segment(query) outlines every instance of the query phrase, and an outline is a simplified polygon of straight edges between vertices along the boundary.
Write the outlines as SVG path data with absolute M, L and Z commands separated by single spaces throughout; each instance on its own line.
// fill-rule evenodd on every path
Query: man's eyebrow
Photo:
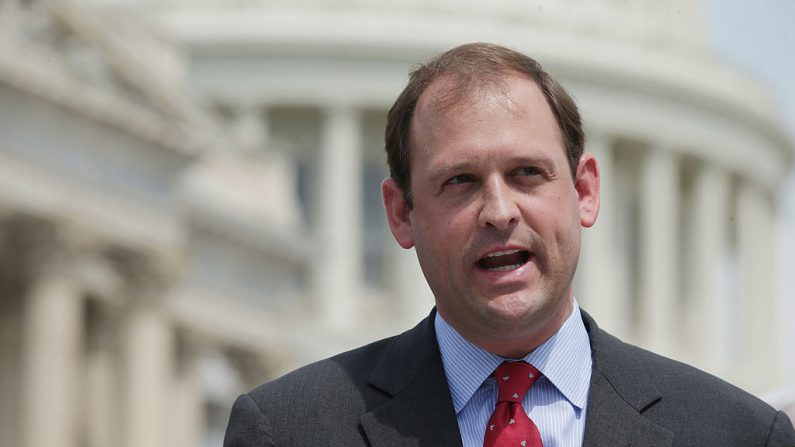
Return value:
M 470 162 L 455 162 L 451 163 L 446 163 L 430 168 L 431 175 L 434 176 L 446 173 L 465 171 L 471 169 L 474 164 Z
M 546 167 L 552 168 L 554 165 L 554 163 L 550 157 L 546 156 L 518 156 L 520 157 L 515 157 L 510 160 L 510 163 L 514 165 L 542 165 Z
M 470 171 L 478 167 L 480 163 L 468 161 L 461 161 L 459 162 L 445 163 L 429 168 L 430 178 L 435 179 L 458 173 Z M 532 165 L 539 165 L 551 171 L 554 167 L 554 163 L 549 157 L 543 156 L 517 156 L 508 160 L 508 165 L 516 167 Z
M 454 162 L 450 163 L 444 163 L 429 169 L 429 177 L 434 181 L 443 179 L 454 174 L 464 173 L 471 170 L 478 165 L 477 163 L 467 162 Z

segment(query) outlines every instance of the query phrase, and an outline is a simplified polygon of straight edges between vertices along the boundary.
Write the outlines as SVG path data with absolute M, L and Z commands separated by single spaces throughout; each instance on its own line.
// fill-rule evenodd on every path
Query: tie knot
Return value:
M 517 402 L 521 404 L 527 391 L 540 376 L 540 372 L 534 366 L 522 361 L 517 362 L 503 362 L 495 371 L 495 376 L 498 388 L 498 402 Z

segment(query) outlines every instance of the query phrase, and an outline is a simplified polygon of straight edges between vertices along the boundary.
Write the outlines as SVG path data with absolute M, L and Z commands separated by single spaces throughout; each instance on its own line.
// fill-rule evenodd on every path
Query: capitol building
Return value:
M 602 209 L 595 227 L 586 230 L 574 291 L 579 304 L 605 329 L 625 340 L 694 365 L 761 396 L 795 416 L 795 333 L 784 318 L 794 310 L 781 281 L 787 270 L 777 255 L 782 231 L 778 195 L 795 162 L 794 144 L 779 123 L 770 91 L 720 59 L 709 44 L 703 0 L 370 1 L 357 0 L 5 0 L 0 11 L 0 445 L 27 447 L 179 447 L 220 445 L 231 405 L 238 394 L 306 363 L 408 329 L 431 311 L 433 299 L 412 252 L 398 248 L 385 222 L 379 184 L 388 173 L 383 145 L 386 112 L 404 86 L 412 65 L 463 42 L 488 41 L 514 48 L 540 61 L 576 98 L 585 121 L 588 151 L 596 154 L 602 173 Z

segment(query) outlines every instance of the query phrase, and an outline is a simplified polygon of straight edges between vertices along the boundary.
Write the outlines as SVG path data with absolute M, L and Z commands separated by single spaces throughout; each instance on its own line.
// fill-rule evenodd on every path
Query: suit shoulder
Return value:
M 772 416 L 775 411 L 771 406 L 752 394 L 722 379 L 688 364 L 659 355 L 633 346 L 640 358 L 646 363 L 647 369 L 652 379 L 662 390 L 670 392 L 677 391 L 683 394 L 688 392 L 691 396 L 702 397 L 708 396 L 723 405 L 732 404 L 743 407 L 747 410 Z
M 689 395 L 693 398 L 710 397 L 710 399 L 723 405 L 732 404 L 744 407 L 748 410 L 765 414 L 772 417 L 775 411 L 771 406 L 757 397 L 722 379 L 688 364 L 648 351 L 642 348 L 624 343 L 626 349 L 641 362 L 643 363 L 650 378 L 664 394 L 676 393 L 682 395 Z
M 309 394 L 316 396 L 333 391 L 337 394 L 341 393 L 340 387 L 359 387 L 366 382 L 370 372 L 375 367 L 384 351 L 394 342 L 395 335 L 366 345 L 301 367 L 280 377 L 256 387 L 247 394 L 257 403 L 279 402 L 286 400 L 293 400 L 297 396 Z
M 260 419 L 266 421 L 269 428 L 268 435 L 272 437 L 277 445 L 321 445 L 329 439 L 344 440 L 344 445 L 358 445 L 361 436 L 358 431 L 359 417 L 384 401 L 386 397 L 367 383 L 370 374 L 384 352 L 395 341 L 392 337 L 312 363 L 259 386 L 243 396 L 254 414 Z M 311 424 L 315 429 L 306 431 L 307 424 Z
M 672 396 L 691 401 L 713 402 L 723 404 L 734 404 L 769 416 L 776 411 L 760 399 L 722 379 L 689 365 L 652 352 L 637 346 L 622 341 L 597 327 L 592 320 L 585 320 L 591 339 L 594 361 L 594 368 L 605 372 L 607 378 L 613 378 L 614 386 L 618 384 L 630 384 L 647 381 L 658 389 L 665 396 Z
M 696 445 L 708 441 L 700 437 L 710 437 L 714 441 L 722 436 L 740 438 L 759 443 L 783 433 L 790 439 L 792 427 L 785 415 L 757 397 L 717 377 L 689 365 L 623 342 L 613 338 L 611 359 L 619 365 L 634 364 L 640 366 L 631 373 L 637 375 L 635 382 L 641 380 L 653 385 L 659 392 L 659 400 L 641 412 L 647 417 L 672 431 L 680 438 L 688 439 Z M 611 376 L 616 378 L 616 367 L 612 366 Z M 627 383 L 626 378 L 616 381 Z

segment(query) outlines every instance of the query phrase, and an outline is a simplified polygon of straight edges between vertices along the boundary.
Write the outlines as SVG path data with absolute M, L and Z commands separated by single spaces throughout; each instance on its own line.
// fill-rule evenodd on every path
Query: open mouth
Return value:
M 512 249 L 512 250 L 493 252 L 482 258 L 478 262 L 478 266 L 483 269 L 489 271 L 508 271 L 516 269 L 528 262 L 530 258 L 530 253 L 525 250 Z

